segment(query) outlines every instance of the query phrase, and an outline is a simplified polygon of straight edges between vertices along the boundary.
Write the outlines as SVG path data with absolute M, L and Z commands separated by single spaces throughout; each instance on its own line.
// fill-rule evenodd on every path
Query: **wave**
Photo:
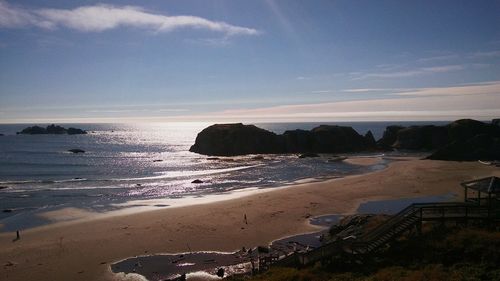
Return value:
M 220 169 L 202 170 L 180 171 L 173 171 L 161 172 L 161 175 L 149 176 L 143 177 L 123 178 L 101 179 L 73 178 L 69 179 L 53 180 L 20 180 L 4 181 L 0 181 L 0 185 L 11 185 L 34 184 L 45 184 L 64 183 L 92 181 L 93 182 L 123 182 L 134 181 L 147 180 L 164 179 L 177 178 L 208 175 L 235 171 L 253 168 L 264 165 L 262 163 L 257 165 L 243 166 L 239 167 Z
M 24 184 L 27 184 L 38 183 L 42 184 L 59 183 L 71 182 L 88 181 L 88 179 L 82 178 L 71 178 L 73 179 L 53 180 L 21 180 L 5 181 L 1 181 L 0 184 L 1 185 Z
M 198 176 L 214 174 L 222 173 L 241 170 L 248 169 L 265 165 L 263 164 L 258 164 L 256 165 L 244 166 L 232 168 L 218 169 L 207 170 L 195 171 L 174 171 L 162 172 L 162 175 L 146 177 L 129 178 L 121 179 L 111 179 L 118 181 L 128 181 L 143 180 L 164 179 L 182 177 Z

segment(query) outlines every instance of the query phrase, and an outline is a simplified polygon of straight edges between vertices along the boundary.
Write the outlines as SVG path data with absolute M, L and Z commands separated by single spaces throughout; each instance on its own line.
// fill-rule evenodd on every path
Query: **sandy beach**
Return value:
M 500 169 L 475 162 L 451 162 L 411 159 L 404 161 L 394 161 L 386 169 L 372 173 L 319 182 L 301 184 L 258 193 L 240 198 L 190 206 L 171 208 L 104 218 L 56 223 L 23 231 L 19 241 L 13 242 L 15 232 L 0 233 L 0 280 L 124 280 L 110 272 L 109 265 L 115 261 L 137 255 L 207 250 L 228 251 L 265 244 L 284 236 L 311 231 L 316 228 L 308 224 L 308 217 L 325 214 L 344 214 L 353 213 L 361 203 L 368 201 L 443 194 L 454 192 L 461 198 L 462 192 L 459 182 L 492 175 L 500 176 Z M 359 164 L 374 164 L 378 159 L 362 158 L 349 160 Z M 73 209 L 68 217 L 79 218 L 79 213 Z M 248 226 L 243 220 L 245 213 L 248 218 Z

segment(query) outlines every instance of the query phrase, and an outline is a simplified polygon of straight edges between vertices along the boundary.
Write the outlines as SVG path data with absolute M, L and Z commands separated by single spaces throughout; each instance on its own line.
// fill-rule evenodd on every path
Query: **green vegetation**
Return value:
M 339 281 L 383 281 L 402 280 L 407 281 L 426 280 L 430 281 L 447 280 L 500 280 L 500 232 L 481 229 L 436 226 L 429 229 L 420 236 L 404 237 L 382 250 L 361 261 L 352 259 L 347 255 L 333 257 L 329 260 L 301 269 L 276 267 L 264 273 L 249 279 L 245 277 L 234 277 L 229 280 L 303 281 L 312 280 Z

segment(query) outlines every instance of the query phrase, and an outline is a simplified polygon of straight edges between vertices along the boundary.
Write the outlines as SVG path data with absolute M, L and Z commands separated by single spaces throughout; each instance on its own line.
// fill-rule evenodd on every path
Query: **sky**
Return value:
M 500 117 L 500 1 L 399 1 L 337 1 L 209 0 L 151 1 L 66 1 L 62 0 L 0 1 L 0 123 L 156 122 L 174 121 L 246 122 L 441 120 L 472 118 L 483 120 Z

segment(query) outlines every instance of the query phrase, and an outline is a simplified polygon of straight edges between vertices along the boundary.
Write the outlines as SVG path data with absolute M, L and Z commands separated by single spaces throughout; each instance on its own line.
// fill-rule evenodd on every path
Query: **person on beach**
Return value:
M 15 242 L 19 240 L 20 240 L 20 232 L 18 229 L 16 232 L 16 238 L 12 240 L 14 241 L 12 242 Z
M 245 212 L 244 216 L 244 220 L 245 224 L 247 224 L 248 226 L 247 216 Z

